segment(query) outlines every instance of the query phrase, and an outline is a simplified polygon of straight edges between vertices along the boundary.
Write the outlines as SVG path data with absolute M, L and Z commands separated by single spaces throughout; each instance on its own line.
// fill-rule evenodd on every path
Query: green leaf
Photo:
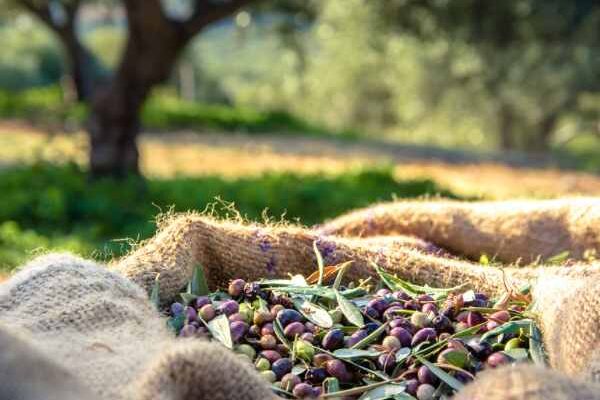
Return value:
M 333 393 L 338 392 L 340 391 L 340 387 L 339 382 L 337 378 L 329 377 L 323 381 L 322 385 L 325 393 Z
M 463 284 L 450 288 L 437 288 L 426 286 L 422 286 L 410 283 L 382 270 L 382 269 L 373 262 L 371 263 L 382 280 L 391 290 L 402 290 L 410 296 L 414 298 L 421 294 L 429 294 L 439 298 L 448 295 L 449 293 L 456 292 L 468 285 L 466 282 Z
M 160 296 L 159 291 L 160 293 L 159 276 L 161 274 L 157 274 L 154 284 L 152 288 L 150 296 L 150 300 L 155 306 L 159 311 L 160 309 Z
M 212 336 L 212 337 L 220 342 L 229 349 L 233 349 L 233 342 L 232 338 L 228 319 L 226 315 L 222 314 L 211 320 L 206 325 Z
M 335 357 L 342 359 L 351 359 L 372 358 L 377 357 L 383 353 L 382 352 L 371 349 L 367 350 L 343 348 L 334 351 L 333 353 Z
M 514 321 L 510 321 L 503 324 L 492 330 L 485 333 L 481 338 L 482 341 L 486 341 L 489 339 L 502 334 L 513 334 L 518 333 L 521 329 L 525 329 L 530 332 L 532 321 L 531 319 L 524 319 L 522 320 Z
M 489 265 L 490 263 L 490 261 L 487 255 L 485 253 L 480 256 L 479 263 L 483 265 Z
M 320 327 L 325 328 L 331 328 L 333 325 L 333 321 L 330 314 L 326 310 L 315 304 L 307 300 L 301 298 L 295 297 L 293 299 L 293 303 L 296 309 L 301 313 L 311 322 Z
M 188 305 L 198 297 L 197 295 L 189 294 L 191 293 L 183 292 L 185 293 L 180 293 L 180 297 L 181 297 L 184 304 Z
M 397 351 L 395 355 L 396 361 L 398 363 L 402 362 L 410 356 L 412 352 L 411 348 L 407 347 L 403 347 Z
M 359 400 L 383 400 L 388 399 L 400 394 L 404 394 L 406 386 L 401 384 L 388 383 L 377 387 L 367 391 L 363 393 Z
M 456 391 L 458 391 L 462 389 L 464 385 L 454 377 L 447 373 L 437 366 L 428 361 L 422 357 L 416 356 L 417 359 L 424 365 L 429 368 L 430 371 L 449 386 Z
M 208 287 L 203 268 L 201 265 L 197 265 L 194 269 L 191 282 L 190 293 L 197 296 L 205 296 L 210 293 Z
M 349 268 L 352 264 L 352 261 L 348 261 L 341 266 L 339 271 L 333 284 L 332 288 L 337 290 L 340 288 L 342 281 L 343 277 Z
M 568 258 L 570 254 L 568 250 L 559 253 L 551 257 L 546 260 L 547 264 L 561 264 L 565 262 Z
M 308 368 L 302 365 L 295 365 L 292 369 L 291 373 L 295 375 L 300 375 L 304 373 L 307 369 Z
M 282 327 L 280 322 L 276 317 L 273 322 L 273 329 L 278 339 L 291 351 L 292 349 L 291 343 L 289 342 L 284 333 L 283 327 Z
M 539 329 L 533 321 L 530 328 L 529 349 L 532 361 L 536 364 L 541 365 L 546 365 L 546 357 L 542 341 L 541 333 Z
M 378 339 L 384 331 L 389 323 L 390 322 L 386 322 L 380 326 L 376 329 L 370 334 L 366 337 L 350 348 L 352 349 L 359 349 L 363 348 L 367 346 Z
M 504 353 L 513 359 L 518 362 L 524 362 L 528 360 L 529 356 L 528 352 L 526 349 L 522 348 L 511 348 L 513 349 L 505 350 Z
M 168 319 L 167 322 L 167 326 L 173 331 L 177 334 L 183 327 L 185 323 L 185 313 L 182 314 Z
M 348 321 L 352 324 L 356 326 L 360 327 L 364 326 L 364 319 L 360 311 L 351 301 L 347 299 L 337 290 L 333 289 L 335 293 L 338 304 L 342 312 Z
M 324 262 L 321 254 L 317 246 L 316 241 L 314 241 L 313 244 L 313 249 L 315 253 L 317 261 L 318 269 L 319 273 L 319 277 L 317 282 L 317 286 L 322 286 L 323 279 L 324 273 Z

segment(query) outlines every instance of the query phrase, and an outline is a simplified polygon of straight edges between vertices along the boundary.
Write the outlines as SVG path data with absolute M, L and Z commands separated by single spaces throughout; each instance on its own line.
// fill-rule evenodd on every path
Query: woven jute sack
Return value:
M 20 349 L 16 354 L 27 354 L 22 358 L 14 355 L 17 350 L 0 352 L 0 398 L 193 399 L 268 399 L 274 396 L 248 364 L 217 344 L 195 340 L 176 339 L 167 331 L 164 321 L 148 300 L 147 293 L 158 275 L 164 305 L 174 299 L 185 285 L 196 265 L 202 265 L 213 289 L 234 277 L 257 278 L 315 271 L 314 247 L 315 243 L 328 265 L 353 260 L 350 279 L 372 274 L 371 261 L 416 283 L 445 286 L 467 283 L 473 288 L 493 295 L 528 282 L 531 286 L 551 370 L 524 366 L 510 367 L 487 372 L 457 395 L 464 399 L 600 399 L 600 384 L 596 383 L 600 373 L 600 265 L 591 261 L 564 266 L 506 267 L 486 266 L 460 260 L 425 242 L 401 236 L 343 237 L 327 234 L 327 226 L 314 230 L 291 226 L 267 226 L 226 221 L 190 214 L 164 219 L 156 236 L 107 268 L 69 255 L 49 255 L 36 259 L 0 287 L 0 349 Z M 589 209 L 589 203 L 574 201 L 563 205 L 572 215 Z M 562 224 L 557 237 L 578 236 L 573 224 Z M 537 258 L 524 243 L 519 243 L 519 258 Z M 557 205 L 538 201 L 535 215 L 546 207 L 552 216 Z M 438 247 L 455 249 L 441 239 L 435 241 Z M 575 254 L 580 245 L 564 248 Z M 503 223 L 494 217 L 501 232 Z M 482 204 L 470 204 L 475 211 Z M 433 203 L 420 203 L 425 209 Z M 525 213 L 522 224 L 528 221 Z

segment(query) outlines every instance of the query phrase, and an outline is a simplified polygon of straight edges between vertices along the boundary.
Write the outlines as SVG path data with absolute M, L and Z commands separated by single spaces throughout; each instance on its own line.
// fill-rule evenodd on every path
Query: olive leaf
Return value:
M 340 391 L 340 387 L 339 382 L 337 378 L 329 377 L 323 381 L 322 385 L 325 393 L 333 393 L 338 392 Z
M 171 318 L 167 320 L 167 324 L 168 328 L 177 333 L 182 329 L 185 323 L 185 313 L 184 315 L 183 313 L 179 315 Z
M 287 349 L 291 351 L 292 347 L 290 343 L 286 337 L 284 333 L 284 331 L 278 318 L 275 318 L 273 322 L 273 328 L 274 332 L 277 337 L 284 345 Z
M 378 339 L 384 331 L 389 323 L 390 322 L 387 322 L 381 325 L 370 334 L 366 337 L 350 348 L 352 349 L 359 349 L 363 348 L 367 346 Z
M 325 328 L 331 328 L 333 325 L 333 321 L 330 314 L 326 310 L 315 304 L 307 300 L 301 298 L 295 297 L 293 299 L 293 303 L 296 309 L 302 314 L 311 322 L 320 327 Z
M 212 337 L 220 342 L 229 349 L 233 349 L 233 342 L 232 338 L 228 319 L 225 314 L 222 314 L 209 321 L 206 325 L 212 336 Z
M 406 394 L 405 391 L 406 386 L 401 384 L 388 383 L 383 385 L 376 387 L 363 393 L 359 400 L 383 400 L 391 398 L 404 398 L 402 397 L 395 397 L 402 394 Z M 408 395 L 408 397 L 403 397 L 409 399 L 413 397 Z
M 381 351 L 371 350 L 372 349 L 367 350 L 355 349 L 343 348 L 334 351 L 333 353 L 335 357 L 342 359 L 351 359 L 372 358 L 377 357 L 383 353 Z
M 360 311 L 351 301 L 347 299 L 337 290 L 333 289 L 339 306 L 342 312 L 348 321 L 354 325 L 360 327 L 364 325 L 364 319 Z
M 532 322 L 530 327 L 529 350 L 532 361 L 536 364 L 541 365 L 546 365 L 546 355 L 544 350 L 540 331 L 536 324 Z
M 186 292 L 184 292 L 179 294 L 184 304 L 188 305 L 189 304 L 197 298 L 199 296 Z
M 348 261 L 338 266 L 339 270 L 332 286 L 332 288 L 337 290 L 340 288 L 342 281 L 344 275 L 349 268 L 352 264 L 352 261 Z
M 193 295 L 200 296 L 204 296 L 209 294 L 209 291 L 206 279 L 204 274 L 204 270 L 202 266 L 198 264 L 194 269 L 192 277 L 190 284 L 190 289 L 189 293 Z
M 396 351 L 395 358 L 397 363 L 399 363 L 405 360 L 410 356 L 412 352 L 411 348 L 407 347 L 404 347 Z
M 317 261 L 319 276 L 318 274 L 317 286 L 322 286 L 324 273 L 324 268 L 325 268 L 323 259 L 321 254 L 317 246 L 316 241 L 314 241 L 313 244 L 313 249 L 315 253 Z
M 517 362 L 523 362 L 528 360 L 529 356 L 528 352 L 526 349 L 522 348 L 511 348 L 513 349 L 505 350 L 504 353 Z
M 533 321 L 530 319 L 522 319 L 524 320 L 510 321 L 505 323 L 499 326 L 492 330 L 485 333 L 481 338 L 482 341 L 487 341 L 489 339 L 502 334 L 511 334 L 518 333 L 522 329 L 526 329 L 530 331 Z
M 440 368 L 434 364 L 419 356 L 415 356 L 417 360 L 427 367 L 430 371 L 449 386 L 456 391 L 458 391 L 462 389 L 464 385 L 454 377 L 444 371 Z

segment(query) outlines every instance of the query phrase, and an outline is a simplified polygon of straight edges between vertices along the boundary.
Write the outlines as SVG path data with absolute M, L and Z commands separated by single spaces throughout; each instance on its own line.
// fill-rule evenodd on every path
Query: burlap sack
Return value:
M 195 265 L 202 264 L 212 286 L 222 284 L 232 277 L 256 278 L 314 271 L 315 259 L 312 247 L 315 241 L 328 264 L 355 260 L 351 275 L 358 277 L 372 272 L 367 263 L 371 260 L 407 279 L 436 286 L 443 286 L 469 282 L 473 288 L 492 294 L 526 282 L 531 282 L 550 363 L 559 373 L 523 367 L 494 371 L 463 390 L 463 398 L 561 399 L 574 398 L 600 399 L 600 390 L 596 382 L 600 369 L 599 330 L 600 266 L 593 263 L 563 267 L 496 268 L 449 258 L 435 248 L 393 237 L 361 239 L 327 236 L 322 233 L 290 226 L 270 227 L 216 220 L 194 215 L 174 217 L 164 224 L 157 235 L 127 257 L 110 266 L 113 272 L 76 258 L 54 255 L 37 260 L 0 287 L 0 324 L 10 327 L 46 364 L 55 363 L 83 387 L 101 398 L 132 399 L 273 398 L 268 388 L 247 365 L 217 345 L 195 341 L 177 341 L 165 330 L 164 323 L 149 303 L 145 294 L 134 282 L 148 290 L 159 272 L 162 300 L 166 302 L 175 297 L 188 280 Z M 581 203 L 573 201 L 569 213 L 575 214 Z M 549 380 L 555 391 L 543 383 Z M 39 387 L 46 388 L 42 379 Z
M 478 260 L 483 253 L 509 263 L 520 261 L 527 263 L 539 259 L 546 259 L 567 250 L 571 258 L 581 260 L 587 252 L 594 251 L 600 254 L 600 199 L 580 198 L 572 199 L 537 201 L 476 202 L 470 203 L 444 200 L 425 202 L 411 201 L 388 203 L 355 211 L 327 223 L 319 230 L 324 234 L 363 237 L 398 234 L 417 236 L 459 254 Z

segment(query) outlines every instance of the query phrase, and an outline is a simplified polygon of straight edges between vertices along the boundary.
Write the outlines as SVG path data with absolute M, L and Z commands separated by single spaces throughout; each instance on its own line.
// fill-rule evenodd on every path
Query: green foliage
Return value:
M 161 211 L 173 211 L 203 210 L 218 197 L 233 202 L 241 214 L 252 220 L 262 220 L 265 208 L 273 217 L 283 215 L 286 220 L 299 220 L 305 224 L 314 224 L 354 208 L 364 206 L 376 201 L 390 200 L 392 196 L 409 197 L 439 194 L 453 196 L 429 180 L 397 181 L 388 169 L 361 170 L 333 176 L 320 175 L 270 174 L 257 177 L 228 180 L 217 176 L 140 180 L 132 178 L 124 182 L 105 180 L 90 182 L 85 172 L 75 165 L 60 166 L 44 164 L 8 168 L 0 171 L 0 192 L 4 194 L 0 206 L 0 254 L 0 265 L 14 266 L 34 248 L 68 248 L 88 254 L 93 248 L 99 257 L 122 253 L 128 249 L 127 242 L 110 240 L 122 238 L 142 239 L 151 236 L 155 229 L 153 218 Z M 215 213 L 221 216 L 232 215 L 229 207 L 215 207 Z

